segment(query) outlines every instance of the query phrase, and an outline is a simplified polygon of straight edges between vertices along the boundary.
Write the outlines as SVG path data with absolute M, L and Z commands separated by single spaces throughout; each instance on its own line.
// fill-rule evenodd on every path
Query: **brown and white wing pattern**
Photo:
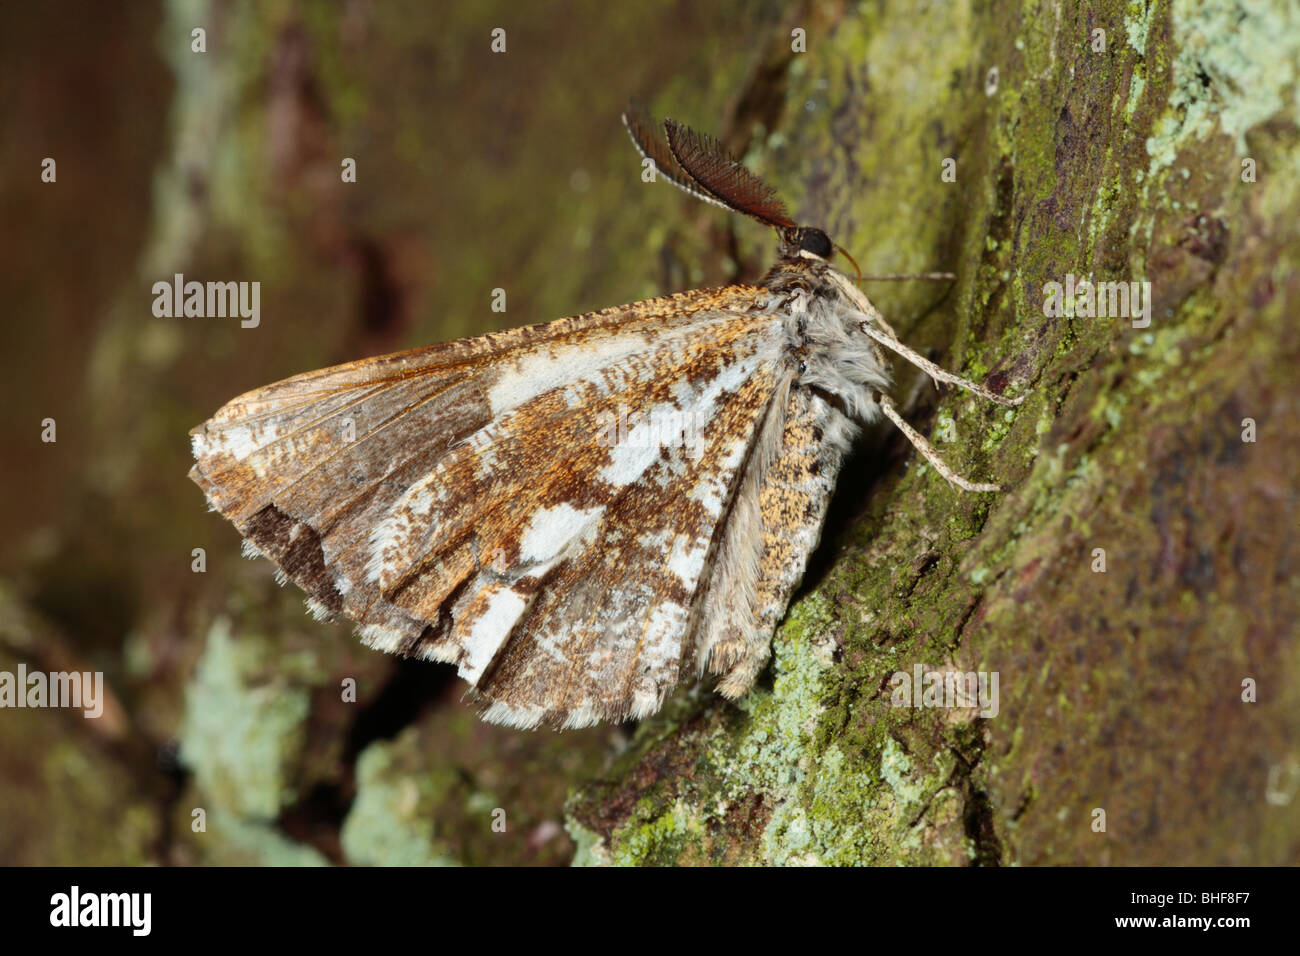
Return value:
M 250 543 L 306 591 L 316 612 L 353 618 L 367 642 L 381 649 L 453 663 L 474 687 L 489 720 L 520 726 L 574 726 L 647 715 L 658 708 L 671 687 L 698 668 L 695 641 L 723 524 L 789 371 L 784 366 L 782 319 L 763 288 L 733 287 L 686 294 L 302 375 L 236 398 L 193 432 L 194 479 Z M 665 441 L 653 426 L 655 410 L 696 425 L 694 441 Z M 651 419 L 610 439 L 610 422 L 629 422 L 629 409 Z
M 859 427 L 819 392 L 782 381 L 737 489 L 703 601 L 702 621 L 696 643 L 697 671 L 721 676 L 716 690 L 731 699 L 747 693 L 770 656 L 771 638 L 804 574 L 810 556 L 820 542 L 826 511 L 845 457 Z

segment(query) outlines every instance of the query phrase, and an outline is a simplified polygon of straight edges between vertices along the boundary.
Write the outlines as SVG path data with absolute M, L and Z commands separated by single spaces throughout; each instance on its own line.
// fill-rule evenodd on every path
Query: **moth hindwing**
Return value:
M 832 247 L 822 231 L 794 225 L 771 190 L 707 138 L 669 124 L 667 145 L 640 142 L 652 122 L 641 117 L 627 123 L 642 152 L 677 164 L 668 178 L 689 192 L 768 222 L 781 235 L 781 257 L 761 283 L 677 294 L 540 325 L 360 361 L 296 376 L 236 397 L 191 433 L 196 463 L 190 473 L 213 507 L 234 522 L 250 550 L 266 557 L 305 592 L 317 616 L 351 618 L 365 643 L 390 652 L 454 664 L 472 688 L 485 719 L 520 727 L 575 727 L 650 715 L 681 680 L 708 675 L 728 698 L 747 692 L 769 656 L 772 635 L 816 545 L 839 468 L 860 424 L 889 414 L 887 349 L 927 363 L 898 343 L 864 295 L 826 260 Z M 933 369 L 942 376 L 1005 402 L 973 384 Z

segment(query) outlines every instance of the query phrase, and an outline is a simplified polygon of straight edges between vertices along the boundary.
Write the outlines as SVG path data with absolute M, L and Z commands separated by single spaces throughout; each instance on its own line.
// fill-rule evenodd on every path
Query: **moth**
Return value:
M 635 145 L 660 176 L 696 198 L 773 227 L 780 256 L 761 282 L 680 293 L 538 325 L 362 360 L 303 374 L 238 396 L 192 432 L 193 479 L 243 536 L 247 554 L 264 556 L 308 595 L 308 607 L 320 618 L 350 617 L 367 645 L 400 655 L 455 664 L 486 720 L 521 728 L 571 728 L 650 716 L 676 684 L 693 677 L 712 678 L 727 699 L 746 694 L 769 658 L 771 640 L 818 541 L 837 475 L 860 428 L 885 415 L 944 478 L 968 492 L 999 490 L 955 475 L 890 400 L 890 352 L 930 374 L 1004 406 L 1020 403 L 941 369 L 903 344 L 853 280 L 829 263 L 837 248 L 822 229 L 796 224 L 774 191 L 711 138 L 667 119 L 661 128 L 635 100 L 623 119 Z M 693 442 L 666 440 L 650 428 L 657 414 L 695 423 Z

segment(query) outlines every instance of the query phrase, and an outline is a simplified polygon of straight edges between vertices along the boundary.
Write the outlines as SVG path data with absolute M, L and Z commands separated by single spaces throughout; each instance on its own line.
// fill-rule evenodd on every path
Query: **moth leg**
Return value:
M 753 645 L 746 649 L 745 655 L 722 677 L 717 686 L 717 692 L 729 699 L 736 699 L 746 694 L 752 687 L 770 656 L 770 639 L 759 645 Z
M 929 375 L 934 379 L 951 383 L 998 404 L 1006 406 L 1018 406 L 1025 400 L 1025 396 L 1010 398 L 996 394 L 983 386 L 943 369 L 891 336 L 871 327 L 870 323 L 864 322 L 859 325 L 861 330 L 875 341 L 898 354 Z
M 890 396 L 877 393 L 875 399 L 884 413 L 903 433 L 922 456 L 949 482 L 960 489 L 970 492 L 995 492 L 1007 490 L 1002 486 L 992 483 L 980 483 L 972 482 L 955 473 L 942 459 L 936 449 L 899 414 Z
M 948 272 L 934 272 L 930 273 L 892 274 L 883 274 L 863 275 L 857 280 L 859 284 L 865 281 L 893 281 L 912 280 L 935 281 L 952 281 L 956 279 L 956 274 Z M 901 342 L 901 338 L 891 324 L 873 307 L 869 313 L 875 322 L 897 342 Z M 932 383 L 939 391 L 939 381 L 930 375 Z
M 952 281 L 956 279 L 956 274 L 949 272 L 931 272 L 929 273 L 917 273 L 865 274 L 860 277 L 859 282 L 872 281 L 902 281 L 906 280 L 935 281 Z
M 896 331 L 879 312 L 873 309 L 870 314 L 873 321 L 879 326 L 896 342 L 902 342 Z

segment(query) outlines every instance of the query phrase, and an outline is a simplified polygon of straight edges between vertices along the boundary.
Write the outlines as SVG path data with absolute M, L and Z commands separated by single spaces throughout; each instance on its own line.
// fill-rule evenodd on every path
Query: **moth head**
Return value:
M 819 228 L 804 226 L 782 232 L 782 239 L 783 253 L 796 255 L 800 252 L 806 252 L 824 259 L 830 259 L 836 247 L 825 232 Z
M 781 238 L 781 253 L 783 257 L 813 256 L 828 262 L 836 252 L 843 256 L 852 266 L 860 282 L 862 276 L 860 268 L 854 258 L 842 246 L 833 242 L 825 232 L 817 227 L 804 227 L 777 231 Z

